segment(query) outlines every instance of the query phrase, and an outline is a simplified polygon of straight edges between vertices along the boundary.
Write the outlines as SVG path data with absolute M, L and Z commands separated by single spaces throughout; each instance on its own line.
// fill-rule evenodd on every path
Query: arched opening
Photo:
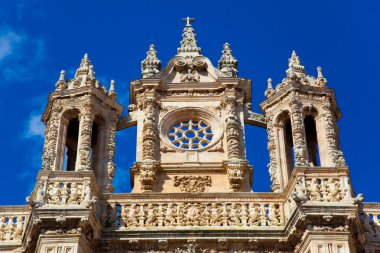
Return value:
M 58 142 L 57 151 L 57 155 L 56 162 L 54 170 L 62 171 L 75 171 L 77 156 L 78 143 L 79 135 L 79 111 L 75 109 L 71 110 L 68 110 L 63 113 L 61 118 L 61 122 L 59 128 Z
M 315 118 L 317 114 L 318 113 L 314 110 L 308 110 L 310 111 L 306 111 L 304 119 L 304 126 L 306 138 L 307 151 L 308 155 L 309 161 L 310 166 L 320 166 L 319 148 L 318 145 L 317 130 Z
M 278 135 L 279 141 L 278 139 L 279 146 L 280 160 L 281 166 L 285 168 L 286 175 L 282 176 L 285 178 L 283 180 L 285 184 L 293 169 L 294 165 L 294 149 L 292 132 L 292 128 L 290 116 L 288 111 L 284 111 L 286 112 L 281 113 L 277 120 L 278 126 Z
M 92 169 L 97 179 L 98 185 L 102 185 L 104 184 L 103 180 L 107 177 L 106 173 L 107 169 L 106 170 L 107 161 L 106 146 L 107 142 L 106 129 L 106 123 L 104 119 L 100 116 L 95 116 L 92 126 L 91 147 L 91 151 L 90 156 Z
M 67 128 L 67 131 L 65 145 L 65 152 L 64 165 L 63 170 L 70 171 L 75 171 L 75 167 L 77 155 L 78 142 L 79 132 L 79 122 L 78 118 L 74 118 L 69 121 Z

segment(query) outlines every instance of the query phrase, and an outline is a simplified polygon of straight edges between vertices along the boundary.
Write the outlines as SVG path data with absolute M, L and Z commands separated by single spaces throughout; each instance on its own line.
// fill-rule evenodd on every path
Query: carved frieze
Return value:
M 175 176 L 174 179 L 174 186 L 180 188 L 181 192 L 204 192 L 206 188 L 207 187 L 211 187 L 212 182 L 211 177 L 212 176 Z

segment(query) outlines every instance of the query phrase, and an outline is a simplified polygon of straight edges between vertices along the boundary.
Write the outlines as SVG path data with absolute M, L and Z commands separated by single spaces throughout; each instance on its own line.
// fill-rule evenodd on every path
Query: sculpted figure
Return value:
M 165 215 L 164 225 L 167 226 L 171 226 L 175 225 L 174 208 L 172 203 L 169 203 L 166 210 Z
M 279 226 L 281 222 L 280 221 L 279 212 L 279 208 L 277 208 L 275 204 L 270 204 L 268 210 L 269 211 L 268 216 L 269 220 L 268 225 L 277 226 Z
M 327 181 L 329 182 L 328 186 L 329 188 L 328 201 L 339 201 L 341 198 L 341 193 L 340 182 L 337 180 L 333 180 L 335 179 L 331 178 Z
M 137 226 L 137 209 L 136 204 L 132 204 L 128 210 L 128 213 L 126 219 L 126 225 L 129 226 Z
M 231 224 L 229 225 L 241 225 L 241 223 L 239 217 L 239 210 L 237 208 L 236 203 L 232 203 L 231 205 L 229 219 L 230 219 L 229 223 Z
M 313 177 L 309 185 L 308 184 L 310 199 L 311 200 L 321 201 L 320 185 L 318 179 Z
M 73 182 L 71 185 L 70 190 L 70 195 L 68 200 L 68 204 L 79 204 L 80 200 L 80 193 L 81 195 L 80 189 L 77 184 L 78 183 Z
M 13 223 L 13 218 L 15 217 L 10 217 L 8 220 L 8 222 L 5 228 L 5 239 L 7 240 L 11 240 L 13 239 L 12 236 L 14 232 L 15 226 L 14 221 Z
M 251 226 L 259 226 L 261 225 L 260 208 L 259 204 L 255 204 L 251 203 L 250 202 L 249 207 L 248 224 Z
M 148 206 L 147 215 L 146 226 L 153 226 L 155 225 L 156 217 L 155 210 L 153 206 L 153 204 L 149 203 Z
M 20 239 L 23 232 L 24 222 L 23 223 L 23 218 L 22 216 L 18 216 L 17 219 L 16 226 L 12 235 L 12 238 L 15 239 Z
M 61 191 L 59 182 L 54 182 L 53 186 L 52 187 L 49 192 L 49 195 L 50 199 L 49 203 L 54 204 L 61 204 L 60 198 L 61 196 Z
M 214 225 L 215 226 L 220 225 L 220 216 L 218 208 L 216 203 L 212 203 L 211 208 L 211 214 L 210 225 Z

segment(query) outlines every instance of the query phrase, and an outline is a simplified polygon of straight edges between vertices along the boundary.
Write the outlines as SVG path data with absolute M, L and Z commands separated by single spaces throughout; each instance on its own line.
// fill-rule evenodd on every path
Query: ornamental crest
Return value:
M 204 192 L 206 187 L 206 186 L 210 187 L 212 182 L 210 176 L 175 176 L 174 179 L 174 186 L 180 188 L 181 192 Z

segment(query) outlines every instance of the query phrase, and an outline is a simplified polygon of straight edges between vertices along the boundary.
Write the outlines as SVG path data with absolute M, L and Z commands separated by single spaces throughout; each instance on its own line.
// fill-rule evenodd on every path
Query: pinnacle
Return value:
M 188 17 L 188 18 L 182 20 L 187 22 L 187 23 L 183 31 L 181 43 L 180 41 L 180 48 L 178 48 L 178 54 L 191 54 L 195 56 L 196 56 L 200 55 L 201 51 L 201 47 L 198 47 L 196 39 L 195 40 L 196 34 L 194 33 L 194 29 L 190 22 L 195 20 L 194 19 Z
M 289 67 L 286 72 L 288 76 L 292 75 L 294 74 L 298 76 L 306 74 L 305 69 L 306 68 L 302 65 L 298 55 L 296 54 L 295 50 L 293 50 L 291 56 L 288 61 L 288 67 Z

